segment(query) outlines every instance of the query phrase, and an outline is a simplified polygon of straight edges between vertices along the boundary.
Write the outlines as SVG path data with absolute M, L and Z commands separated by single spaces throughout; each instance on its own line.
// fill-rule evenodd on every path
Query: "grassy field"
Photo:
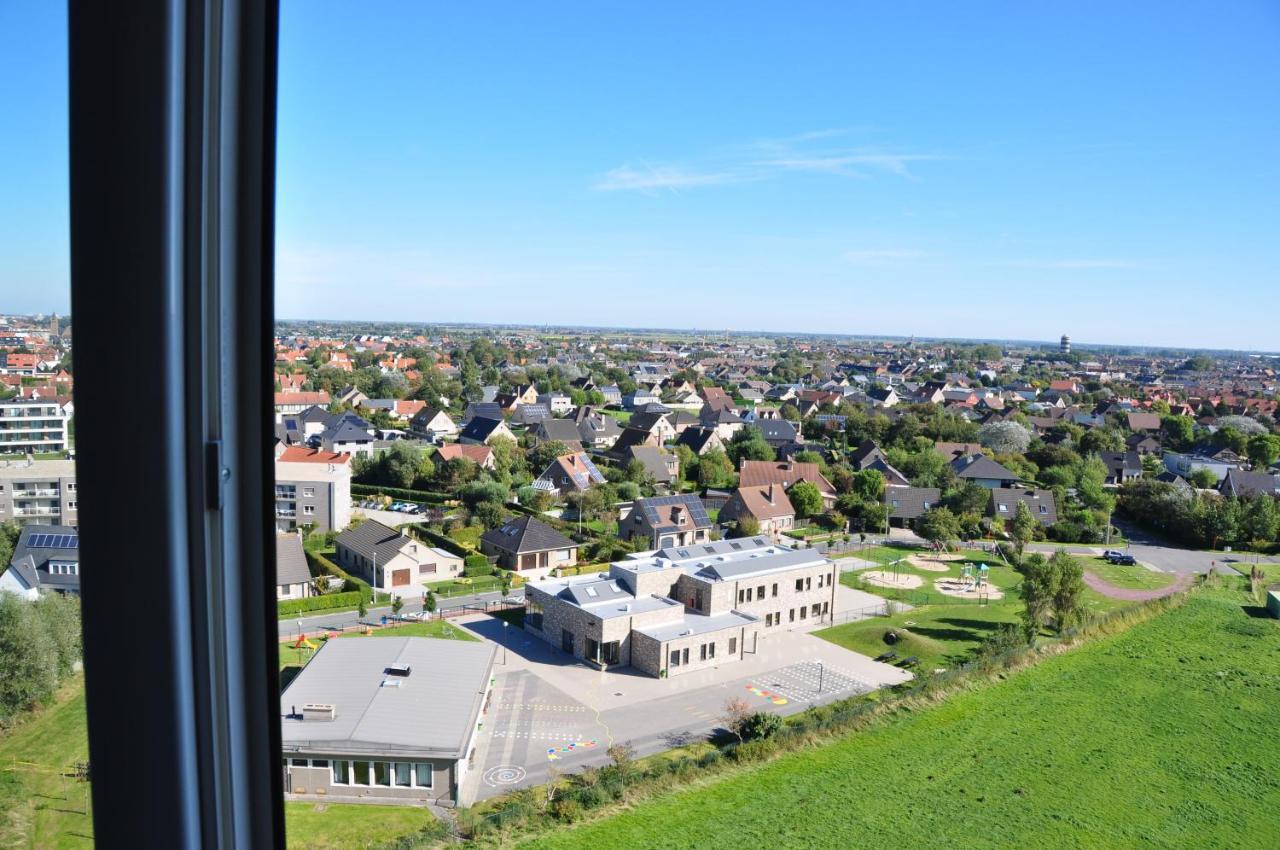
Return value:
M 91 848 L 93 831 L 87 805 L 88 784 L 62 775 L 73 763 L 89 761 L 83 680 L 78 676 L 65 687 L 54 702 L 0 737 L 0 847 L 51 848 Z
M 415 807 L 350 804 L 285 802 L 286 846 L 292 850 L 356 850 L 373 846 L 425 830 L 427 835 L 438 836 L 443 835 L 443 825 L 427 810 Z
M 1152 571 L 1140 566 L 1123 566 L 1111 564 L 1100 558 L 1080 558 L 1083 566 L 1103 580 L 1116 587 L 1149 590 L 1165 588 L 1175 581 L 1176 576 L 1172 574 Z
M 501 589 L 502 577 L 490 575 L 482 575 L 472 577 L 462 577 L 426 583 L 426 587 L 436 593 L 443 596 L 453 596 L 492 591 Z
M 979 686 L 932 707 L 902 712 L 878 727 L 811 750 L 794 753 L 699 787 L 663 794 L 611 817 L 548 835 L 527 845 L 545 848 L 741 848 L 745 839 L 790 848 L 1216 847 L 1265 848 L 1280 846 L 1280 749 L 1269 740 L 1280 698 L 1280 623 L 1251 617 L 1242 592 L 1205 590 L 1171 612 L 988 685 Z

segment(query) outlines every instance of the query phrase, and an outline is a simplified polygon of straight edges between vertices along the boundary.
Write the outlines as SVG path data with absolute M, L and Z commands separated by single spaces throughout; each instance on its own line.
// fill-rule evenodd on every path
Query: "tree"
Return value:
M 990 422 L 980 428 L 978 434 L 979 442 L 985 447 L 990 449 L 999 454 L 1024 453 L 1028 449 L 1032 436 L 1030 430 L 1014 421 Z
M 1267 434 L 1267 427 L 1251 417 L 1240 415 L 1227 415 L 1219 418 L 1216 424 L 1220 431 L 1224 429 L 1229 428 L 1246 437 Z
M 437 608 L 437 601 L 435 593 L 429 590 L 424 599 L 423 607 L 426 612 L 433 614 Z
M 1178 415 L 1162 416 L 1161 423 L 1162 431 L 1170 448 L 1181 450 L 1190 446 L 1194 440 L 1194 421 L 1191 417 Z
M 991 491 L 972 481 L 965 481 L 945 496 L 944 501 L 946 506 L 956 514 L 971 513 L 982 514 L 991 502 Z
M 403 607 L 404 603 L 403 599 L 399 594 L 395 594 L 392 598 L 391 607 L 392 613 L 398 616 Z
M 764 438 L 762 433 L 759 429 L 749 426 L 739 430 L 734 436 L 727 448 L 727 452 L 735 467 L 740 467 L 743 460 L 772 461 L 775 457 L 775 451 Z
M 25 710 L 52 695 L 58 684 L 59 658 L 54 639 L 44 627 L 36 607 L 12 593 L 0 592 L 0 671 L 0 726 L 7 725 L 17 713 Z
M 736 527 L 732 536 L 738 538 L 747 538 L 757 536 L 760 532 L 759 521 L 753 516 L 746 515 L 739 518 Z
M 1083 569 L 1077 560 L 1060 548 L 1050 559 L 1049 564 L 1054 580 L 1054 589 L 1052 602 L 1056 617 L 1057 630 L 1059 633 L 1081 622 L 1085 613 L 1083 598 L 1085 590 L 1083 578 Z
M 1219 479 L 1215 472 L 1207 467 L 1197 467 L 1191 471 L 1188 481 L 1194 486 L 1200 489 L 1211 489 L 1217 486 Z
M 740 745 L 744 740 L 745 725 L 748 719 L 753 713 L 752 706 L 744 699 L 740 697 L 732 697 L 725 702 L 718 720 L 723 727 L 737 738 Z
M 849 492 L 854 495 L 862 501 L 879 503 L 882 499 L 886 485 L 884 477 L 877 469 L 867 469 L 856 472 L 851 476 Z
M 811 517 L 819 515 L 823 512 L 823 502 L 822 495 L 815 484 L 805 481 L 801 481 L 794 485 L 788 493 L 790 500 L 796 511 L 797 517 Z
M 935 548 L 946 549 L 951 542 L 959 539 L 961 532 L 960 522 L 954 513 L 946 507 L 938 507 L 925 512 L 916 522 L 916 532 L 923 538 L 931 543 Z
M 1036 638 L 1043 626 L 1052 607 L 1055 590 L 1053 571 L 1044 557 L 1038 554 L 1033 554 L 1021 563 L 1021 568 L 1024 577 L 1019 587 L 1019 592 L 1024 604 L 1024 609 L 1020 615 L 1027 644 L 1034 644 Z
M 411 489 L 419 477 L 424 477 L 424 459 L 420 450 L 408 442 L 396 441 L 379 458 L 385 482 L 391 486 L 404 489 Z
M 357 607 L 358 619 L 362 620 L 368 615 L 368 607 L 363 593 L 361 593 Z
M 788 402 L 782 405 L 779 411 L 780 418 L 790 421 L 797 422 L 802 418 L 798 409 L 796 406 Z
M 1250 437 L 1246 447 L 1246 453 L 1256 469 L 1267 470 L 1280 456 L 1280 437 L 1272 434 L 1261 434 Z
M 698 481 L 702 486 L 712 488 L 722 488 L 732 486 L 734 475 L 734 466 L 725 453 L 720 450 L 712 450 L 703 455 L 700 459 L 698 465 Z
M 1034 539 L 1039 527 L 1039 523 L 1032 514 L 1025 502 L 1019 501 L 1015 512 L 1015 516 L 1008 524 L 1008 530 L 1013 540 L 1019 563 L 1022 560 L 1026 544 Z

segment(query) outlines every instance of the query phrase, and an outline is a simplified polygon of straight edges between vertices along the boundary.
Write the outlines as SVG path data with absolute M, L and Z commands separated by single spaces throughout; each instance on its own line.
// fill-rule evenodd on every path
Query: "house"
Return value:
M 518 572 L 528 580 L 544 577 L 557 567 L 576 565 L 578 544 L 541 520 L 526 515 L 510 519 L 500 527 L 485 532 L 480 539 L 480 551 L 487 556 L 496 557 L 499 568 Z
M 515 405 L 520 405 L 537 403 L 539 399 L 537 387 L 534 383 L 533 384 L 519 385 L 515 387 L 513 393 Z
M 959 458 L 980 454 L 982 445 L 975 443 L 936 442 L 934 448 L 949 463 Z
M 422 436 L 433 440 L 446 437 L 452 437 L 458 433 L 458 426 L 443 408 L 424 407 L 413 415 L 409 422 L 409 431 L 414 434 Z
M 698 392 L 703 402 L 703 407 L 711 411 L 728 410 L 732 411 L 734 407 L 733 399 L 723 388 L 707 385 Z
M 344 529 L 351 522 L 351 489 L 352 467 L 351 455 L 328 452 L 302 446 L 278 446 L 275 462 L 275 522 L 277 532 L 288 532 L 304 525 L 312 525 L 320 533 Z
M 1160 415 L 1153 412 L 1144 412 L 1132 411 L 1127 413 L 1127 421 L 1129 429 L 1134 432 L 1139 432 L 1148 431 L 1157 432 L 1161 430 L 1162 424 Z
M 475 463 L 482 469 L 494 470 L 496 466 L 494 451 L 490 446 L 482 445 L 453 443 L 441 446 L 432 454 L 430 459 L 437 468 L 455 458 L 465 458 Z
M 547 405 L 540 402 L 517 407 L 510 417 L 513 425 L 533 426 L 552 417 L 552 412 Z
M 545 405 L 552 415 L 561 416 L 568 414 L 574 407 L 571 397 L 567 394 L 562 392 L 553 392 L 536 396 L 536 403 Z
M 613 445 L 622 433 L 622 427 L 614 417 L 606 415 L 594 410 L 589 406 L 584 406 L 574 413 L 573 421 L 577 424 L 581 442 L 585 446 L 601 449 L 608 449 Z
M 622 404 L 623 395 L 620 389 L 615 385 L 604 386 L 598 389 L 606 405 L 618 406 Z
M 698 416 L 686 410 L 674 410 L 669 413 L 665 417 L 672 427 L 675 435 L 677 437 L 689 428 L 700 426 L 700 420 Z
M 1052 491 L 1032 488 L 993 488 L 988 513 L 995 519 L 1008 522 L 1015 518 L 1019 501 L 1025 503 L 1033 516 L 1045 527 L 1055 524 L 1058 518 L 1055 498 Z
M 713 429 L 723 441 L 730 441 L 739 430 L 745 426 L 740 416 L 732 410 L 727 409 L 713 410 L 707 406 L 700 412 L 699 423 L 700 427 Z
M 670 677 L 740 660 L 759 649 L 759 642 L 775 632 L 828 623 L 836 600 L 837 571 L 831 561 L 809 549 L 795 550 L 776 546 L 762 536 L 688 547 L 675 546 L 610 564 L 607 573 L 548 580 L 527 585 L 524 629 L 570 656 L 604 668 L 629 665 L 648 676 Z
M 1230 470 L 1240 468 L 1240 463 L 1236 460 L 1232 460 L 1219 456 L 1215 453 L 1184 453 L 1166 452 L 1162 458 L 1167 470 L 1186 479 L 1190 479 L 1196 469 L 1208 469 L 1214 474 L 1218 481 L 1224 479 Z
M 868 389 L 866 394 L 875 406 L 885 408 L 891 407 L 899 403 L 900 399 L 895 390 L 891 387 L 873 387 Z
M 739 475 L 739 487 L 761 486 L 771 484 L 780 484 L 786 491 L 801 480 L 814 484 L 818 489 L 822 497 L 825 510 L 830 510 L 834 505 L 837 495 L 835 487 L 821 474 L 818 464 L 789 461 L 755 461 L 743 459 Z
M 1159 455 L 1162 447 L 1160 440 L 1150 434 L 1140 433 L 1133 433 L 1126 440 L 1126 448 L 1130 451 L 1136 452 L 1140 457 L 1151 455 Z
M 700 499 L 694 495 L 673 495 L 638 499 L 628 515 L 620 520 L 618 536 L 622 539 L 629 540 L 639 537 L 654 549 L 672 546 L 682 546 L 705 543 L 709 540 L 712 524 Z
M 661 445 L 677 436 L 675 427 L 666 414 L 652 413 L 635 413 L 625 426 L 630 429 L 640 430 L 647 434 L 647 442 L 652 445 Z
M 459 435 L 459 442 L 466 444 L 491 444 L 494 439 L 506 439 L 515 442 L 515 436 L 501 419 L 492 419 L 485 417 L 476 417 L 467 423 Z
M 415 637 L 382 637 L 374 639 L 345 638 L 326 641 L 280 695 L 281 733 L 285 795 L 291 800 L 393 803 L 403 805 L 470 804 L 470 798 L 461 794 L 475 755 L 476 739 L 490 700 L 496 644 Z
M 374 452 L 373 426 L 365 420 L 350 412 L 337 417 L 319 436 L 319 445 L 322 450 L 333 453 L 372 456 Z
M 338 534 L 335 542 L 337 562 L 347 571 L 363 579 L 376 590 L 407 598 L 420 598 L 424 591 L 423 583 L 456 577 L 462 573 L 463 559 L 445 550 L 431 547 L 406 533 L 389 528 L 374 520 L 367 520 Z
M 1232 468 L 1227 471 L 1218 488 L 1223 495 L 1244 498 L 1260 495 L 1266 495 L 1274 497 L 1280 497 L 1280 476 L 1264 472 L 1251 471 L 1247 472 L 1236 468 Z
M 941 503 L 941 490 L 936 488 L 894 485 L 886 487 L 881 500 L 889 509 L 889 523 L 901 527 L 907 527 L 911 522 Z
M 297 532 L 282 533 L 278 532 L 276 536 L 276 583 L 278 600 L 297 599 L 305 598 L 313 594 L 312 579 L 303 548 L 301 534 Z
M 779 418 L 779 419 L 761 421 L 755 425 L 761 432 L 765 441 L 776 450 L 783 446 L 800 442 L 800 434 L 795 424 L 788 420 Z
M 642 446 L 660 447 L 661 443 L 652 435 L 644 430 L 627 427 L 622 430 L 620 435 L 608 451 L 609 456 L 621 462 L 625 462 L 631 456 L 631 449 Z
M 576 423 L 571 419 L 562 419 L 548 418 L 537 423 L 530 432 L 536 444 L 551 442 L 559 442 L 572 449 L 581 450 L 581 433 Z
M 356 387 L 353 384 L 342 389 L 333 399 L 340 404 L 345 404 L 352 407 L 359 407 L 368 397 Z M 283 389 L 290 389 L 286 387 Z
M 688 429 L 679 435 L 676 441 L 677 446 L 684 445 L 691 449 L 697 457 L 712 451 L 724 451 L 724 443 L 714 429 L 697 427 Z
M 606 479 L 587 455 L 579 451 L 559 456 L 546 468 L 532 485 L 538 489 L 561 494 L 583 492 L 594 486 L 605 483 Z
M 328 393 L 323 391 L 313 392 L 306 392 L 294 391 L 292 392 L 279 392 L 274 394 L 274 408 L 277 414 L 299 413 L 309 407 L 314 406 L 328 406 L 332 401 Z
M 955 459 L 950 466 L 959 479 L 973 482 L 989 489 L 1000 487 L 1010 488 L 1017 482 L 1017 475 L 993 460 L 980 453 Z
M 651 391 L 643 388 L 638 388 L 635 392 L 629 393 L 621 399 L 622 406 L 628 410 L 635 410 L 640 409 L 649 404 L 660 403 L 660 397 Z
M 1104 484 L 1119 485 L 1142 476 L 1142 465 L 1140 457 L 1136 451 L 1117 452 L 1113 451 L 1099 452 L 1099 458 L 1107 468 L 1107 472 Z
M 13 521 L 21 525 L 31 523 L 55 523 L 70 526 L 78 524 L 78 494 L 74 461 L 59 459 L 36 460 L 26 456 L 20 460 L 0 461 L 0 523 Z
M 744 518 L 752 518 L 757 522 L 759 534 L 777 540 L 795 525 L 795 510 L 785 491 L 780 485 L 771 484 L 762 486 L 738 488 L 721 509 L 718 521 L 740 521 Z
M 78 595 L 80 591 L 79 557 L 78 552 L 79 538 L 77 529 L 69 526 L 29 524 L 22 528 L 14 545 L 13 553 L 5 571 L 0 574 L 0 591 L 13 593 L 28 600 L 33 600 L 43 593 L 57 593 Z
M 646 474 L 650 476 L 656 484 L 669 486 L 679 480 L 679 460 L 675 454 L 660 447 L 644 445 L 632 446 L 628 451 L 627 462 L 637 461 L 644 467 Z

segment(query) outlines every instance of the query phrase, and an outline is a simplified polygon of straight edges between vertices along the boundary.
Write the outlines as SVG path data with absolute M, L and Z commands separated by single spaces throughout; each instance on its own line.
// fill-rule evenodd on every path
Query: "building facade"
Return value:
M 829 622 L 836 599 L 837 570 L 831 561 L 812 551 L 778 547 L 762 537 L 669 548 L 610 564 L 608 572 L 527 584 L 525 629 L 572 656 L 603 667 L 629 665 L 651 676 L 666 677 L 741 658 L 772 632 L 806 628 Z
M 68 430 L 69 416 L 60 404 L 53 400 L 14 400 L 0 402 L 0 454 L 21 454 L 66 451 L 69 445 Z
M 351 522 L 351 456 L 296 446 L 283 449 L 277 456 L 275 466 L 275 519 L 277 531 L 288 532 L 305 525 L 314 525 L 318 532 L 343 529 Z
M 24 525 L 32 523 L 60 524 L 73 526 L 78 524 L 78 499 L 74 460 L 22 460 L 16 461 L 0 462 L 0 523 L 11 521 Z

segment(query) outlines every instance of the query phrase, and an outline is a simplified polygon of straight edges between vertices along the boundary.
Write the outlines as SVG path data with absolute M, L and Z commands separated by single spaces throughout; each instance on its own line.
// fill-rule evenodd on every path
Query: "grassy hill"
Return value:
M 926 709 L 906 712 L 872 730 L 736 772 L 718 781 L 640 802 L 623 813 L 544 836 L 526 846 L 545 848 L 674 848 L 971 847 L 1280 847 L 1280 748 L 1273 738 L 1280 697 L 1280 622 L 1263 618 L 1241 591 L 1200 590 L 1184 605 L 1115 637 L 1102 639 Z

